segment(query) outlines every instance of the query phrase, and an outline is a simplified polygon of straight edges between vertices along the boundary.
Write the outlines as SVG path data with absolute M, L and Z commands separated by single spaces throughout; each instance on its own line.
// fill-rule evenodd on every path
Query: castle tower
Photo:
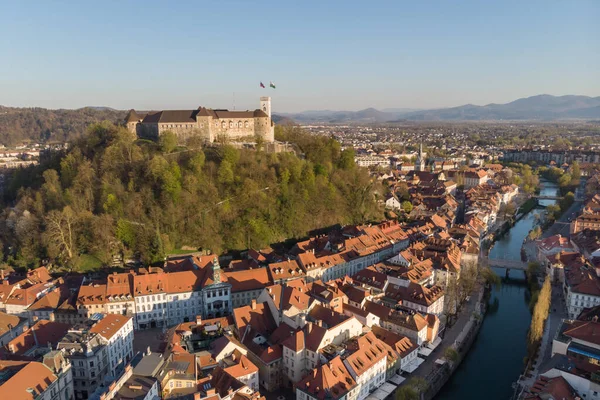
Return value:
M 260 109 L 268 115 L 270 121 L 271 117 L 271 98 L 267 96 L 263 97 L 260 97 Z

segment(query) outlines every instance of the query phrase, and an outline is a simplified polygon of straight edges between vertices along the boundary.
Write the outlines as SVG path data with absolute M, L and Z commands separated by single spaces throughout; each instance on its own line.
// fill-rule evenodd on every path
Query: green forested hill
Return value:
M 105 108 L 83 108 L 74 110 L 66 109 L 18 108 L 0 106 L 0 143 L 7 146 L 29 142 L 65 142 L 80 136 L 85 131 L 87 126 L 93 123 L 107 120 L 111 122 L 123 121 L 127 112 Z
M 16 266 L 35 266 L 41 258 L 48 257 L 58 263 L 78 267 L 91 255 L 107 263 L 114 253 L 139 254 L 146 263 L 161 259 L 167 251 L 185 246 L 209 249 L 217 253 L 232 249 L 257 248 L 292 237 L 301 237 L 313 229 L 338 223 L 357 223 L 381 217 L 374 194 L 377 190 L 364 169 L 355 168 L 352 151 L 340 151 L 339 143 L 332 139 L 309 136 L 296 127 L 276 128 L 276 137 L 297 143 L 305 156 L 304 160 L 290 153 L 268 154 L 261 151 L 239 150 L 227 145 L 207 148 L 175 148 L 166 141 L 160 144 L 138 140 L 125 129 L 108 123 L 90 125 L 86 135 L 77 140 L 68 151 L 46 160 L 39 166 L 23 170 L 8 180 L 5 202 L 15 207 L 5 209 L 0 217 L 0 238 L 4 246 L 4 260 Z

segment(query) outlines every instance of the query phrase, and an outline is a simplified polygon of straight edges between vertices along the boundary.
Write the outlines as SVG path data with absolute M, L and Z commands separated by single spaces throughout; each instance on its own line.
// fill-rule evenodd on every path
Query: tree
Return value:
M 460 298 L 459 287 L 456 279 L 450 279 L 445 289 L 444 300 L 445 298 L 444 313 L 447 321 L 450 316 L 455 314 L 459 306 Z
M 477 262 L 471 260 L 466 262 L 462 269 L 459 282 L 459 286 L 460 300 L 461 302 L 465 300 L 467 296 L 470 296 L 475 289 L 479 278 L 479 270 Z
M 537 301 L 534 307 L 531 324 L 528 335 L 528 349 L 530 359 L 534 355 L 541 340 L 543 335 L 544 325 L 549 313 L 551 302 L 551 293 L 552 289 L 550 280 L 550 276 L 546 276 L 543 286 L 539 293 Z
M 574 186 L 580 185 L 579 184 L 581 176 L 581 171 L 579 163 L 576 161 L 572 163 L 570 174 L 571 172 L 571 185 Z
M 226 160 L 223 160 L 219 168 L 218 173 L 218 179 L 219 183 L 225 184 L 229 184 L 233 183 L 234 179 L 234 175 L 233 168 L 230 162 Z
M 340 155 L 340 159 L 338 164 L 340 169 L 348 170 L 353 169 L 355 166 L 355 150 L 352 148 L 348 148 L 344 150 L 343 150 Z
M 487 284 L 495 286 L 497 288 L 499 288 L 501 284 L 501 278 L 488 266 L 482 266 L 484 267 L 480 267 L 480 276 L 482 281 Z
M 447 360 L 453 364 L 457 362 L 459 359 L 459 353 L 452 347 L 447 347 L 444 352 L 444 356 Z
M 528 237 L 529 240 L 536 240 L 540 238 L 542 234 L 542 230 L 540 226 L 539 225 L 537 226 L 529 232 Z
M 45 242 L 48 248 L 48 252 L 51 257 L 58 259 L 63 259 L 69 265 L 77 255 L 76 242 L 76 216 L 70 206 L 65 206 L 62 211 L 54 210 L 50 211 L 46 216 L 45 220 L 46 228 L 44 235 Z
M 401 204 L 403 211 L 408 214 L 413 210 L 413 206 L 411 202 L 407 201 L 403 201 Z
M 173 152 L 176 148 L 178 144 L 178 137 L 174 132 L 170 131 L 166 131 L 161 133 L 159 139 L 159 143 L 161 150 L 165 153 L 169 153 Z
M 396 400 L 418 400 L 420 399 L 420 395 L 417 390 L 413 387 L 408 385 L 409 384 L 406 384 L 402 386 L 396 391 Z

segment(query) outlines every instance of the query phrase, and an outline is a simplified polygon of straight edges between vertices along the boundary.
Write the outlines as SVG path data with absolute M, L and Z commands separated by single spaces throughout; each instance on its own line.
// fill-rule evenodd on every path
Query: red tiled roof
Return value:
M 57 378 L 48 367 L 41 363 L 37 362 L 7 361 L 0 361 L 0 373 L 6 373 L 9 378 L 0 385 L 0 398 L 4 399 L 19 400 L 33 400 L 47 389 Z M 27 389 L 32 388 L 36 391 L 32 394 Z
M 10 341 L 7 345 L 7 347 L 12 354 L 22 355 L 31 349 L 37 346 L 44 347 L 51 343 L 53 347 L 63 338 L 72 325 L 53 321 L 41 320 L 17 337 Z
M 133 318 L 117 314 L 104 314 L 104 317 L 93 326 L 90 330 L 90 332 L 96 333 L 109 340 L 123 327 Z
M 296 386 L 299 390 L 310 394 L 310 396 L 319 400 L 331 399 L 334 400 L 342 398 L 357 385 L 351 375 L 339 356 L 327 363 L 314 369 L 299 382 Z

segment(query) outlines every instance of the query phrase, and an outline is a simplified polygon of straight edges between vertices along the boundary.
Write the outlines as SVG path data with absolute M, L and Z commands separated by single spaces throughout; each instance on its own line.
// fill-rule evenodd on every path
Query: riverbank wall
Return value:
M 484 301 L 488 289 L 482 288 L 479 293 L 479 301 L 478 303 L 479 313 L 475 312 L 465 327 L 465 329 L 454 344 L 454 347 L 458 354 L 458 360 L 453 363 L 446 362 L 443 366 L 439 367 L 435 370 L 426 378 L 428 382 L 428 387 L 426 391 L 422 393 L 421 400 L 432 400 L 439 392 L 452 376 L 467 355 L 473 344 L 478 334 L 483 323 L 487 307 Z

